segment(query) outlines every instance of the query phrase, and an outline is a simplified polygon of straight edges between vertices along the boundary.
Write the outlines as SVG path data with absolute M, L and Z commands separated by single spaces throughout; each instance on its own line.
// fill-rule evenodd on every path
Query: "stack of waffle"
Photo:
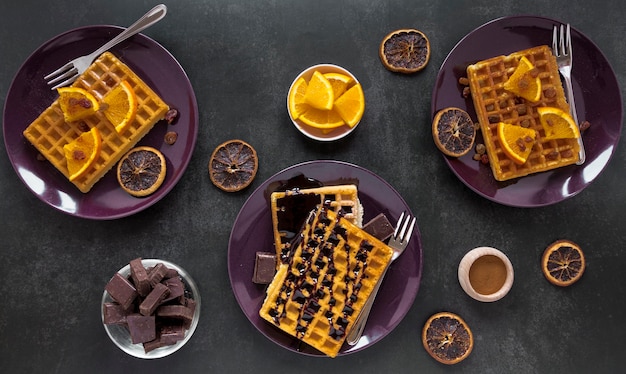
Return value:
M 69 179 L 69 174 L 63 148 L 67 144 L 92 127 L 97 127 L 102 137 L 102 146 L 101 153 L 86 173 L 72 182 L 81 191 L 85 193 L 118 162 L 120 158 L 148 133 L 159 120 L 163 119 L 170 107 L 126 65 L 109 52 L 104 52 L 72 85 L 86 90 L 100 100 L 120 82 L 125 80 L 130 83 L 135 93 L 138 105 L 135 120 L 121 133 L 116 132 L 114 125 L 107 120 L 103 113 L 99 112 L 81 121 L 68 123 L 64 121 L 64 116 L 57 99 L 33 121 L 24 132 L 26 139 L 36 147 L 38 151 Z
M 492 169 L 495 179 L 502 181 L 577 163 L 579 160 L 577 139 L 567 139 L 547 140 L 537 112 L 537 107 L 556 107 L 568 113 L 569 109 L 562 86 L 555 57 L 548 46 L 540 46 L 513 53 L 507 56 L 497 56 L 468 66 L 467 71 L 472 97 Z M 527 161 L 521 165 L 515 164 L 503 151 L 497 136 L 497 125 L 500 121 L 531 128 L 537 132 L 538 138 Z M 504 84 L 516 69 L 522 56 L 526 57 L 538 71 L 542 90 L 541 97 L 536 103 L 519 98 L 504 89 Z
M 331 357 L 335 357 L 343 344 L 347 334 L 378 281 L 391 261 L 392 249 L 333 211 L 325 203 L 310 213 L 300 234 L 293 244 L 293 252 L 287 264 L 282 264 L 268 288 L 266 297 L 259 313 L 262 318 L 272 323 L 282 330 Z

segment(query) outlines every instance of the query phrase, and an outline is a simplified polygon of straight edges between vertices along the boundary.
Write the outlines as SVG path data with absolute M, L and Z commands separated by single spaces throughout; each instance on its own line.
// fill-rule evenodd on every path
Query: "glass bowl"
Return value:
M 316 140 L 326 142 L 338 140 L 345 137 L 356 129 L 360 122 L 360 120 L 355 126 L 351 127 L 347 125 L 343 125 L 331 131 L 326 133 L 320 129 L 308 125 L 297 119 L 294 120 L 289 107 L 289 95 L 294 87 L 295 83 L 302 77 L 308 82 L 316 70 L 323 74 L 330 73 L 338 73 L 350 76 L 357 85 L 359 82 L 355 76 L 343 67 L 332 64 L 319 64 L 310 67 L 301 72 L 293 81 L 289 89 L 287 97 L 287 109 L 291 120 L 294 125 L 301 133 L 310 138 Z
M 110 325 L 104 324 L 104 304 L 113 300 L 106 290 L 103 293 L 101 304 L 101 316 L 105 330 L 112 341 L 123 351 L 132 356 L 144 359 L 152 359 L 164 357 L 175 352 L 184 346 L 193 334 L 197 326 L 199 320 L 201 303 L 199 291 L 195 282 L 189 274 L 184 269 L 177 265 L 167 261 L 158 259 L 142 259 L 143 266 L 147 268 L 162 263 L 167 267 L 177 271 L 184 284 L 187 297 L 193 299 L 196 303 L 195 310 L 191 324 L 188 330 L 186 330 L 184 338 L 172 345 L 157 348 L 147 353 L 145 352 L 142 344 L 133 344 L 128 329 L 122 325 Z M 118 271 L 122 276 L 127 277 L 130 275 L 130 265 L 128 264 Z

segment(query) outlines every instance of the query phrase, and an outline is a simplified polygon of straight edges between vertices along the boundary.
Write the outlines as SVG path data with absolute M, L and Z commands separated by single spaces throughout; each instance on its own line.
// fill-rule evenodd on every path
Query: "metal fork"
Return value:
M 51 87 L 52 90 L 65 86 L 75 81 L 92 63 L 99 55 L 121 42 L 145 29 L 159 21 L 166 15 L 167 9 L 164 4 L 159 4 L 149 11 L 134 23 L 111 40 L 90 54 L 79 57 L 69 62 L 58 69 L 48 74 L 44 78 Z
M 561 24 L 560 27 L 553 26 L 552 50 L 556 58 L 559 71 L 565 80 L 567 96 L 570 107 L 570 113 L 575 123 L 579 126 L 575 104 L 571 80 L 571 74 L 573 63 L 573 50 L 571 40 L 570 24 L 565 26 Z M 585 162 L 585 152 L 581 136 L 578 137 L 579 149 L 579 160 L 576 164 L 580 165 Z
M 403 212 L 398 220 L 393 236 L 390 239 L 388 244 L 393 250 L 392 258 L 390 263 L 395 261 L 403 252 L 407 246 L 413 232 L 416 221 L 416 217 L 411 217 Z M 373 304 L 384 277 L 389 267 L 389 264 L 385 269 L 354 323 L 353 327 L 349 332 L 346 338 L 346 342 L 351 346 L 357 344 L 361 337 Z

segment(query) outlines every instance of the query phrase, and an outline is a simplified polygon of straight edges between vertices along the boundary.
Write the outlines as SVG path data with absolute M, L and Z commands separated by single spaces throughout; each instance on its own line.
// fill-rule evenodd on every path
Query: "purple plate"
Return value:
M 274 175 L 255 190 L 242 207 L 235 221 L 230 237 L 228 253 L 228 267 L 231 284 L 235 297 L 246 316 L 259 331 L 271 340 L 281 346 L 292 351 L 311 356 L 324 356 L 324 354 L 281 331 L 270 323 L 260 318 L 258 313 L 265 297 L 265 286 L 252 283 L 256 251 L 274 251 L 272 227 L 269 205 L 269 195 L 271 184 L 287 180 L 300 174 L 327 183 L 336 183 L 342 180 L 358 181 L 359 198 L 364 208 L 364 223 L 383 212 L 394 224 L 404 210 L 410 213 L 410 209 L 400 195 L 385 181 L 370 171 L 355 165 L 337 161 L 311 161 L 290 167 Z M 391 266 L 382 284 L 361 339 L 355 346 L 344 345 L 338 355 L 354 353 L 372 345 L 390 333 L 401 321 L 412 305 L 419 287 L 422 271 L 422 250 L 419 229 L 416 227 L 410 242 L 404 253 Z
M 499 182 L 494 179 L 490 167 L 472 159 L 473 151 L 458 159 L 443 156 L 454 173 L 470 188 L 486 198 L 505 205 L 521 207 L 534 207 L 550 205 L 574 196 L 590 184 L 606 167 L 616 148 L 622 128 L 622 103 L 620 90 L 614 72 L 605 57 L 596 45 L 576 29 L 571 28 L 574 62 L 573 60 L 572 81 L 578 118 L 581 123 L 586 120 L 591 123 L 591 128 L 584 132 L 583 137 L 586 153 L 586 162 L 580 166 L 573 165 L 507 181 Z M 433 91 L 431 106 L 432 119 L 443 108 L 453 106 L 466 110 L 472 117 L 476 116 L 471 98 L 463 99 L 458 79 L 467 75 L 465 67 L 477 61 L 500 55 L 507 55 L 516 51 L 544 44 L 551 46 L 553 25 L 560 25 L 561 21 L 540 17 L 524 16 L 498 18 L 483 25 L 468 34 L 454 47 L 442 64 Z M 479 132 L 478 142 L 483 139 Z
M 196 142 L 198 130 L 198 110 L 195 95 L 186 73 L 175 59 L 165 48 L 146 36 L 138 34 L 109 50 L 137 73 L 145 82 L 159 94 L 170 107 L 178 109 L 179 116 L 172 126 L 164 122 L 158 123 L 137 145 L 150 145 L 162 151 L 167 161 L 167 174 L 162 186 L 153 194 L 144 198 L 136 198 L 123 191 L 118 184 L 113 168 L 88 193 L 83 194 L 72 184 L 49 162 L 36 160 L 38 152 L 21 134 L 35 118 L 56 99 L 57 93 L 47 86 L 43 76 L 76 57 L 90 53 L 122 31 L 118 26 L 90 26 L 72 30 L 57 36 L 42 45 L 23 64 L 13 80 L 6 98 L 3 121 L 4 140 L 11 163 L 24 184 L 45 203 L 67 214 L 90 219 L 113 219 L 131 215 L 149 207 L 165 196 L 181 178 L 189 162 Z M 174 145 L 164 143 L 164 135 L 168 130 L 176 131 L 179 137 Z

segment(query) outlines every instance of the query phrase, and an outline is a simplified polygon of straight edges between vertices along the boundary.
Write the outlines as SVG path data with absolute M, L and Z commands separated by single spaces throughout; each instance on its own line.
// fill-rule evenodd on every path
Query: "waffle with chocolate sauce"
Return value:
M 325 204 L 312 211 L 294 245 L 294 252 L 288 263 L 281 266 L 267 290 L 267 294 L 259 313 L 261 317 L 287 333 L 331 357 L 335 357 L 344 343 L 346 336 L 375 286 L 391 260 L 392 249 L 330 209 Z
M 477 62 L 467 67 L 467 73 L 474 105 L 495 179 L 502 181 L 577 163 L 579 160 L 577 139 L 566 139 L 548 140 L 544 139 L 545 133 L 539 119 L 537 107 L 556 107 L 569 113 L 569 106 L 566 101 L 555 58 L 548 46 L 544 45 L 516 52 L 506 56 L 499 56 Z M 504 122 L 534 129 L 539 134 L 528 160 L 522 165 L 515 164 L 503 151 L 497 136 L 497 122 Z M 531 102 L 517 96 L 504 89 L 504 84 L 516 69 L 522 56 L 526 57 L 538 71 L 542 89 L 541 98 L 536 102 Z
M 159 120 L 163 119 L 169 107 L 154 91 L 125 64 L 108 51 L 99 56 L 93 63 L 72 85 L 86 90 L 100 100 L 120 82 L 125 80 L 129 82 L 137 98 L 137 110 L 135 118 L 121 134 L 117 132 L 114 125 L 107 120 L 103 113 L 99 112 L 80 121 L 68 123 L 64 121 L 64 116 L 57 99 L 30 124 L 23 133 L 27 140 L 64 175 L 69 178 L 63 146 L 76 138 L 82 133 L 92 127 L 97 127 L 102 137 L 102 148 L 99 156 L 85 174 L 71 182 L 84 194 L 118 162 L 120 158 L 148 133 Z
M 346 184 L 345 185 L 327 186 L 304 189 L 297 189 L 271 193 L 271 204 L 272 220 L 277 261 L 277 267 L 282 263 L 288 263 L 290 256 L 290 243 L 301 228 L 308 214 L 320 204 L 327 203 L 332 210 L 337 211 L 342 210 L 344 218 L 358 226 L 362 226 L 363 211 L 358 198 L 358 191 L 356 185 Z

